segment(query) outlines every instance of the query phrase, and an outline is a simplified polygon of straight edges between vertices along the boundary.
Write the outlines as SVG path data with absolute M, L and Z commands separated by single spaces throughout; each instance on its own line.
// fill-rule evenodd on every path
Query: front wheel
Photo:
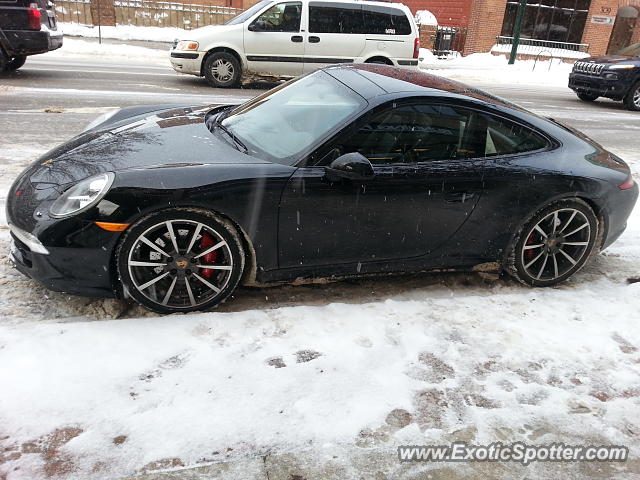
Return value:
M 206 60 L 204 64 L 204 75 L 207 81 L 212 87 L 221 88 L 228 88 L 236 86 L 239 82 L 241 74 L 241 68 L 240 64 L 234 55 L 226 52 L 217 52 L 210 55 Z
M 624 103 L 625 107 L 629 110 L 636 111 L 640 111 L 640 81 L 637 81 L 632 87 L 627 94 L 624 99 Z
M 599 95 L 591 93 L 583 92 L 578 92 L 577 95 L 580 100 L 587 102 L 592 102 L 599 98 Z
M 531 218 L 518 233 L 508 259 L 508 269 L 510 274 L 522 283 L 532 286 L 541 287 L 555 285 L 567 279 L 584 266 L 594 250 L 598 236 L 598 219 L 589 205 L 580 199 L 569 199 L 556 202 L 542 209 Z
M 11 58 L 7 64 L 6 69 L 8 71 L 14 71 L 20 68 L 25 64 L 27 56 L 15 56 Z
M 187 209 L 172 209 L 148 216 L 131 227 L 122 241 L 116 253 L 117 266 L 123 289 L 136 301 L 147 308 L 159 313 L 187 312 L 208 309 L 224 301 L 238 285 L 244 268 L 245 257 L 238 233 L 231 223 L 207 211 Z

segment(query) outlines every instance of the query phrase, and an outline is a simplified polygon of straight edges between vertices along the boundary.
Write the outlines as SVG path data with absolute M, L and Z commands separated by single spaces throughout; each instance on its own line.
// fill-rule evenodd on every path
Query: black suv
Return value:
M 23 66 L 28 55 L 43 53 L 62 47 L 62 32 L 58 31 L 53 4 L 47 0 L 0 0 L 0 72 L 15 70 Z
M 590 57 L 575 63 L 569 78 L 569 88 L 573 89 L 582 101 L 593 101 L 601 96 L 624 102 L 627 109 L 640 111 L 640 42 L 621 50 L 613 55 Z

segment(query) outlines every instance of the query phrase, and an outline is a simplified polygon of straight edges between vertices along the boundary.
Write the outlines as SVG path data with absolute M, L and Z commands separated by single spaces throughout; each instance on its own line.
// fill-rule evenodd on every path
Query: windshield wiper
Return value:
M 229 112 L 220 112 L 214 119 L 213 127 L 218 128 L 228 135 L 231 138 L 238 148 L 238 150 L 246 154 L 248 153 L 248 149 L 244 143 L 228 128 L 222 124 L 222 122 Z

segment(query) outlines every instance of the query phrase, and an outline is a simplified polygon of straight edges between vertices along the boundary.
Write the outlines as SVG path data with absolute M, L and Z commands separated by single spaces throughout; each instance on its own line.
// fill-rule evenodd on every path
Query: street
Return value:
M 4 209 L 8 188 L 25 166 L 50 149 L 76 135 L 97 116 L 115 108 L 144 104 L 198 105 L 242 102 L 276 85 L 264 82 L 233 90 L 211 89 L 203 79 L 174 73 L 161 46 L 153 45 L 135 55 L 77 55 L 58 52 L 29 58 L 23 69 L 0 79 L 0 334 L 0 384 L 12 395 L 0 395 L 0 479 L 119 478 L 130 475 L 146 480 L 199 478 L 292 479 L 427 478 L 446 480 L 461 478 L 634 478 L 638 471 L 640 422 L 637 414 L 640 340 L 637 325 L 640 267 L 640 219 L 637 207 L 623 236 L 570 280 L 554 288 L 527 288 L 508 278 L 470 273 L 371 278 L 325 284 L 243 288 L 213 312 L 162 317 L 123 301 L 75 297 L 50 291 L 12 269 L 7 258 L 9 235 Z M 640 114 L 624 110 L 622 104 L 603 99 L 590 104 L 579 101 L 570 89 L 559 86 L 483 82 L 480 71 L 467 83 L 581 130 L 629 163 L 637 182 L 640 174 Z M 399 463 L 395 452 L 398 445 L 444 444 L 457 441 L 473 444 L 523 442 L 530 444 L 625 445 L 631 450 L 630 462 L 565 463 L 542 462 L 526 467 L 512 463 Z M 461 81 L 466 80 L 443 62 L 433 72 Z

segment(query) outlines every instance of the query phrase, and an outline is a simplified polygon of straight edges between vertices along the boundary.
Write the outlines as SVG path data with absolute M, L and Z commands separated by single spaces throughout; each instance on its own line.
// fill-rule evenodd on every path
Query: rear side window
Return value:
M 309 31 L 312 33 L 337 33 L 348 34 L 365 33 L 363 15 L 362 10 L 360 5 L 352 5 L 335 3 L 326 3 L 310 2 L 309 7 Z
M 481 139 L 484 138 L 484 155 L 485 157 L 523 153 L 542 149 L 547 147 L 548 143 L 545 138 L 528 128 L 501 118 L 485 115 L 486 122 L 480 122 L 481 131 L 476 133 Z
M 407 35 L 411 34 L 411 25 L 406 15 L 402 10 L 383 6 L 371 5 L 366 5 L 362 6 L 365 26 L 365 33 L 369 34 L 390 35 Z

